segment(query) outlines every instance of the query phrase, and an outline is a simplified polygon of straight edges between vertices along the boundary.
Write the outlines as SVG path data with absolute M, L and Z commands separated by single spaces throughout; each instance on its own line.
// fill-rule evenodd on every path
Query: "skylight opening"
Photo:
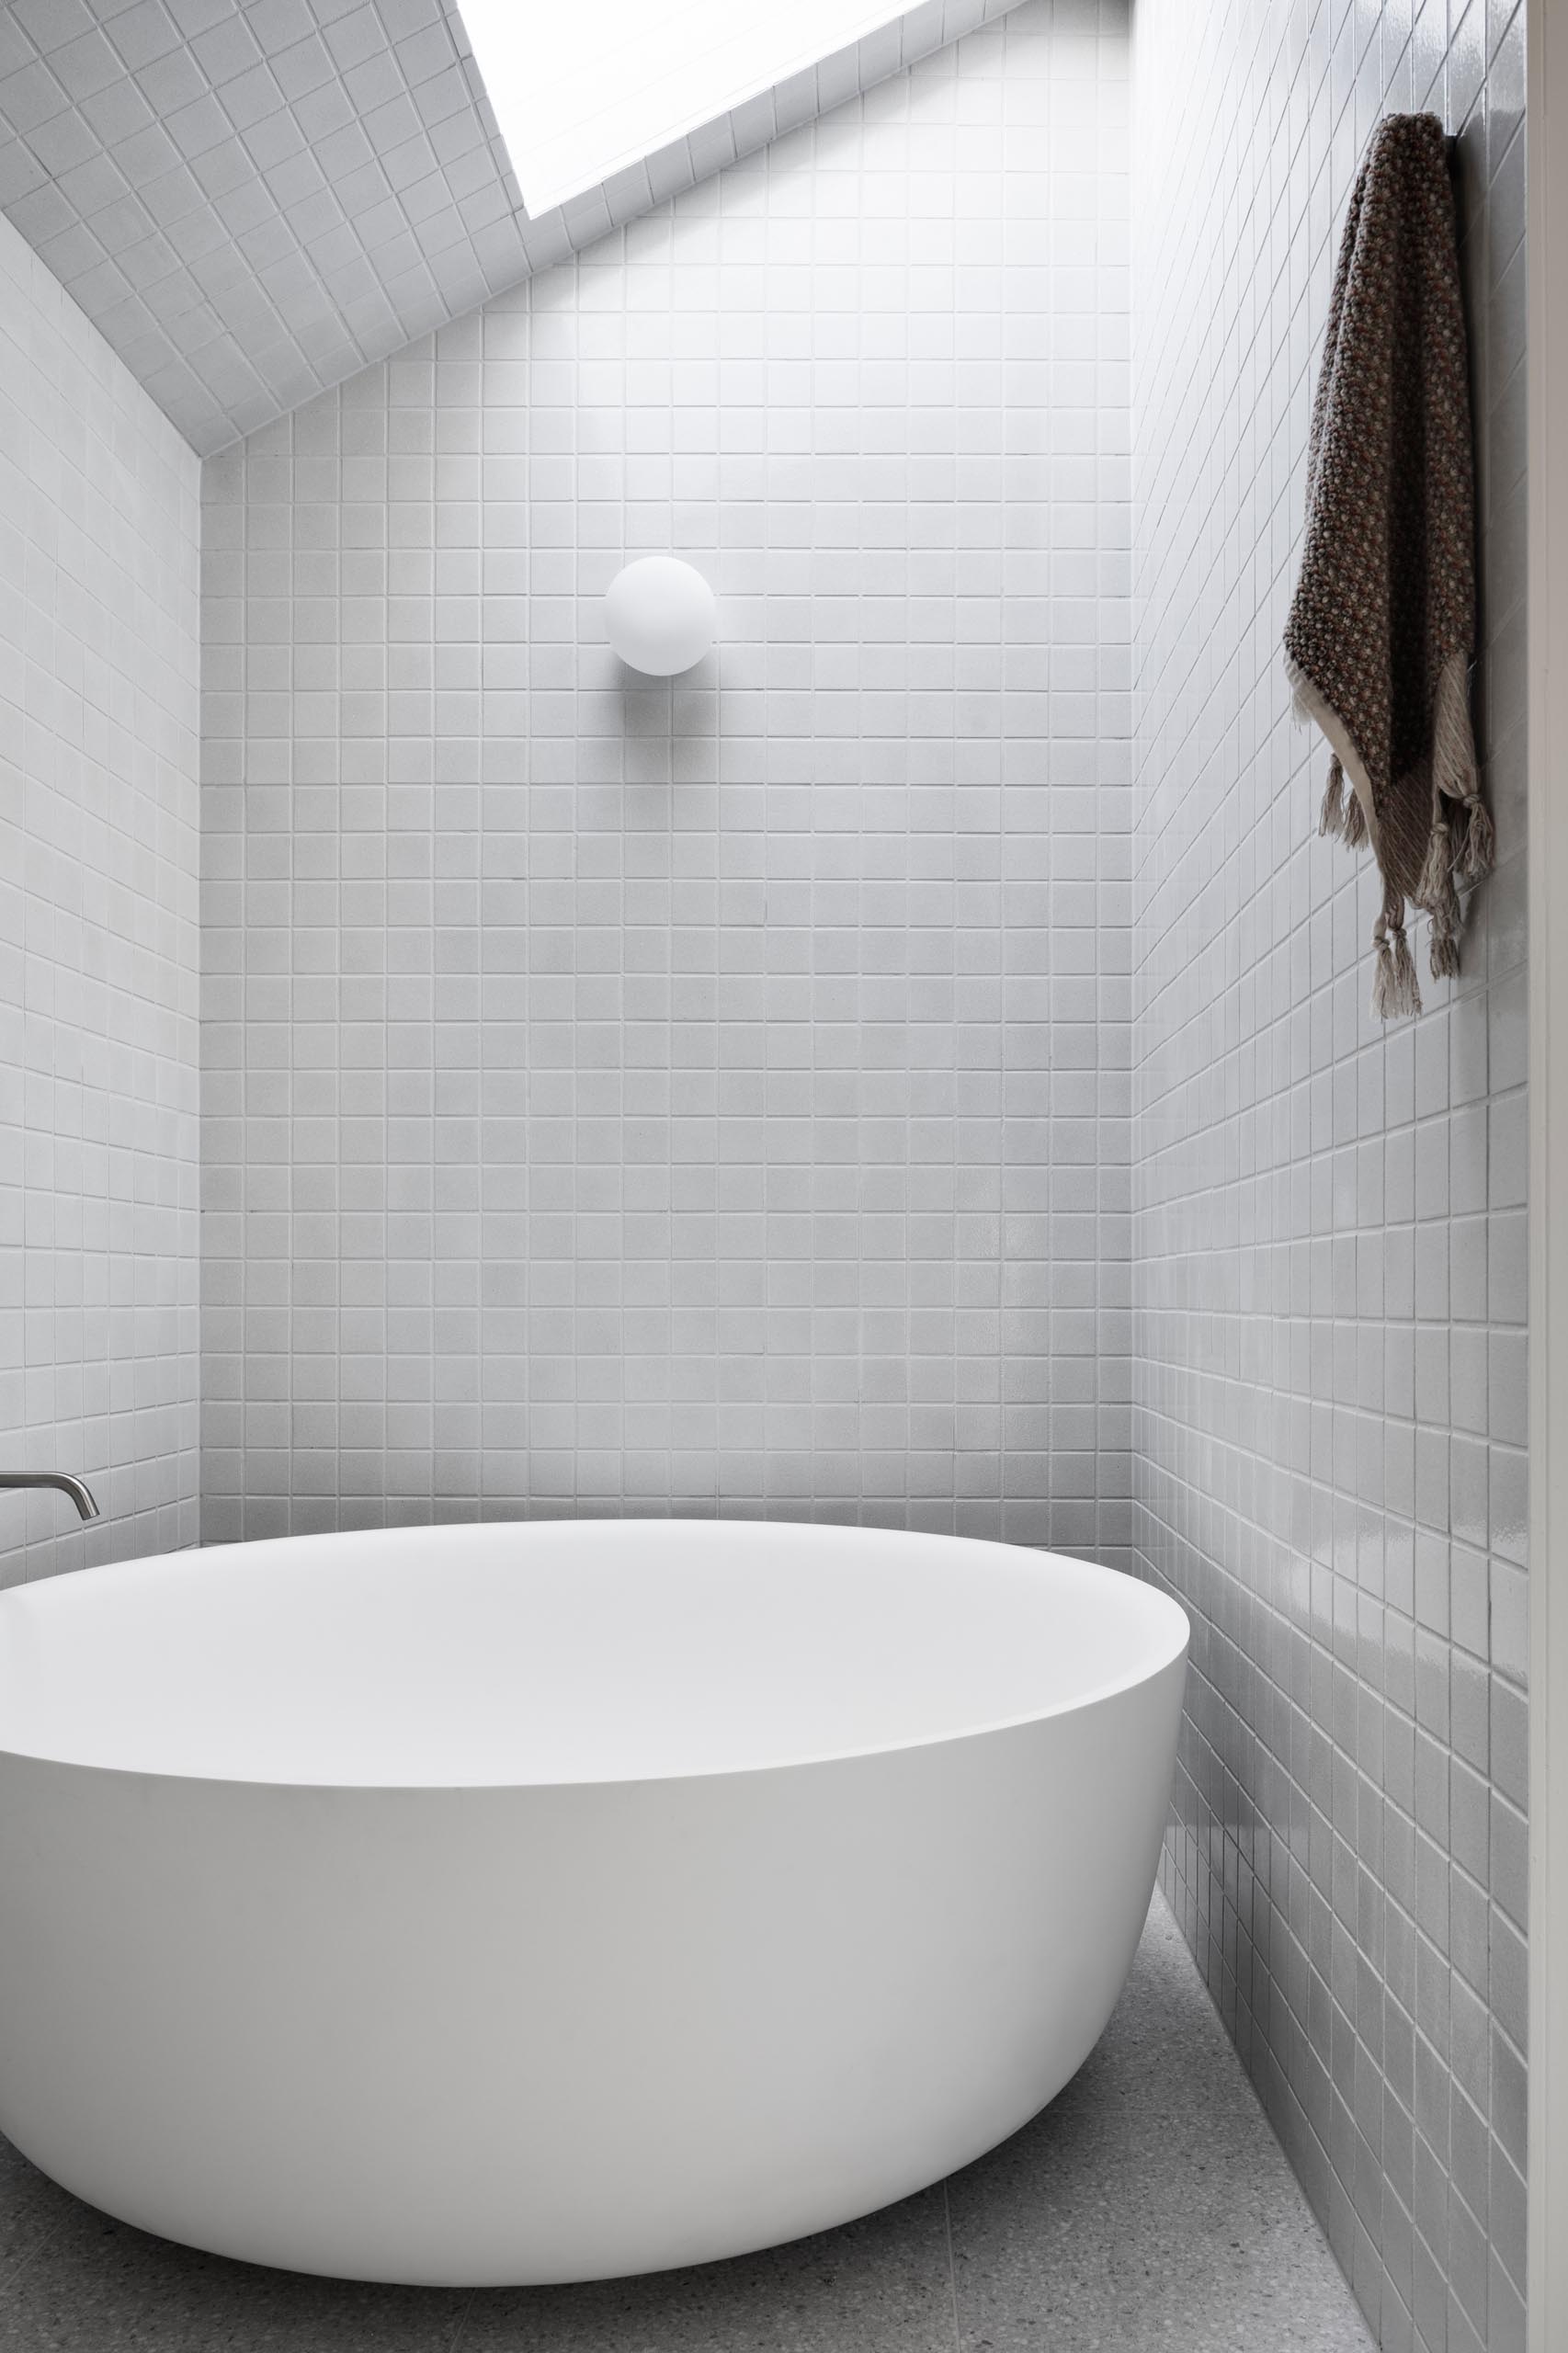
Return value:
M 910 0 L 460 0 L 461 16 L 529 217 L 535 219 L 895 19 Z

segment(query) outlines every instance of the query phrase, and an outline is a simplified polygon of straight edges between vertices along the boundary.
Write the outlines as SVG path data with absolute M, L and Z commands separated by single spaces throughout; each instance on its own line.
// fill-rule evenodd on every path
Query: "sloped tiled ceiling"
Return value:
M 456 6 L 446 0 L 5 0 L 0 6 L 0 207 L 199 452 L 208 454 L 773 139 L 1017 5 L 1018 0 L 926 0 L 887 28 L 537 222 L 526 218 Z

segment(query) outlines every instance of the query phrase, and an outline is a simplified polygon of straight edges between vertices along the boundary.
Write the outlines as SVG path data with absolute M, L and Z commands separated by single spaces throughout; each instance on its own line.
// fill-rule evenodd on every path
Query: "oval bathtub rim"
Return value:
M 1038 1709 L 910 1737 L 739 1764 L 721 1762 L 655 1773 L 575 1773 L 548 1779 L 371 1780 L 288 1779 L 278 1775 L 192 1772 L 100 1762 L 16 1746 L 0 1733 L 0 1759 L 154 1782 L 199 1783 L 212 1789 L 256 1789 L 333 1794 L 448 1795 L 655 1789 L 699 1781 L 731 1780 L 889 1758 L 1012 1733 L 1085 1711 L 1146 1687 L 1190 1657 L 1192 1626 L 1187 1608 L 1153 1582 L 1096 1562 L 996 1540 L 960 1539 L 1047 1561 L 1060 1560 L 1139 1591 L 1165 1621 L 1166 1637 L 1153 1661 Z M 105 1563 L 0 1590 L 0 1634 L 8 1597 L 97 1575 L 166 1565 L 173 1572 L 204 1552 L 242 1553 L 250 1548 L 243 1542 Z M 578 1525 L 552 1520 L 451 1524 L 455 1527 Z M 345 1534 L 431 1534 L 441 1525 L 415 1529 L 348 1531 Z M 313 1537 L 251 1540 L 259 1544 L 322 1541 Z M 683 1524 L 672 1518 L 649 1522 L 665 1528 Z M 623 1520 L 585 1524 L 625 1526 L 638 1523 Z M 925 1536 L 926 1531 L 876 1531 Z
M 1147 1672 L 1034 1713 L 898 1742 L 748 1764 L 694 1768 L 682 1771 L 628 1776 L 579 1774 L 552 1780 L 372 1781 L 289 1779 L 276 1776 L 176 1772 L 131 1765 L 110 1765 L 13 1748 L 0 1739 L 0 1770 L 11 1762 L 147 1784 L 227 1790 L 248 1790 L 320 1797 L 453 1799 L 477 1797 L 545 1797 L 561 1791 L 630 1792 L 721 1781 L 743 1783 L 758 1779 L 888 1760 L 1026 1732 L 1062 1717 L 1089 1711 L 1153 1683 L 1186 1661 L 1189 1643 L 1185 1637 L 1180 1647 Z

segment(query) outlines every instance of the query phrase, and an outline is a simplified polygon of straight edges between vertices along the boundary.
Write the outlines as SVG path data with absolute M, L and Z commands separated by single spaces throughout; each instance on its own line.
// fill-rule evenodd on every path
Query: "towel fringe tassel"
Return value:
M 1491 816 L 1477 790 L 1467 797 L 1468 822 L 1465 840 L 1455 865 L 1462 881 L 1471 882 L 1493 870 L 1495 852 L 1494 826 Z
M 1469 705 L 1469 660 L 1462 653 L 1450 656 L 1439 673 L 1432 716 L 1432 819 L 1420 874 L 1411 898 L 1430 918 L 1429 960 L 1432 975 L 1439 980 L 1459 974 L 1462 914 L 1458 892 L 1492 870 L 1495 854 L 1494 824 L 1481 794 Z M 1420 1014 L 1423 1003 L 1405 927 L 1405 896 L 1390 885 L 1373 935 L 1375 959 L 1371 1011 L 1381 1020 Z M 1319 836 L 1338 838 L 1354 850 L 1369 840 L 1369 828 L 1362 800 L 1347 780 L 1342 762 L 1336 754 L 1330 760 L 1319 816 Z M 1299 717 L 1312 714 L 1310 683 L 1288 654 L 1287 664 Z M 1456 803 L 1464 815 L 1449 817 Z
M 1458 977 L 1460 968 L 1458 938 L 1453 933 L 1439 929 L 1435 919 L 1431 928 L 1429 959 L 1431 973 L 1435 979 Z
M 1464 654 L 1455 654 L 1445 663 L 1439 675 L 1433 710 L 1431 838 L 1416 893 L 1417 903 L 1434 909 L 1452 897 L 1455 884 L 1470 885 L 1492 870 L 1494 858 L 1494 827 L 1482 797 L 1469 706 L 1469 663 Z M 1451 839 L 1446 803 L 1461 803 L 1467 818 L 1457 847 Z M 1449 927 L 1457 929 L 1459 919 L 1456 906 Z
M 1339 838 L 1350 848 L 1360 847 L 1369 837 L 1364 810 L 1355 789 L 1346 787 L 1344 770 L 1337 754 L 1331 757 L 1320 813 L 1319 836 Z
M 1346 815 L 1343 794 L 1344 774 L 1339 757 L 1335 755 L 1331 757 L 1321 811 L 1318 829 L 1320 837 L 1337 837 L 1343 835 Z
M 1375 1017 L 1382 1020 L 1422 1012 L 1422 1000 L 1403 925 L 1403 899 L 1391 892 L 1373 930 L 1376 957 L 1371 1009 Z
M 1439 906 L 1447 907 L 1450 901 L 1453 921 L 1458 919 L 1458 904 L 1452 877 L 1455 864 L 1451 830 L 1445 815 L 1434 814 L 1425 858 L 1414 895 L 1417 904 L 1435 914 Z
M 1434 978 L 1450 977 L 1459 971 L 1458 938 L 1463 922 L 1455 882 L 1456 865 L 1450 828 L 1445 817 L 1437 817 L 1433 823 L 1422 871 L 1414 894 L 1416 904 L 1426 910 L 1431 918 L 1430 966 Z

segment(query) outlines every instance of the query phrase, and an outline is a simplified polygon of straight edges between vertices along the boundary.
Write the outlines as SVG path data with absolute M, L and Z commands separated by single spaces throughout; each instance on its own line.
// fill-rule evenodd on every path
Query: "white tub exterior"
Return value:
M 135 2225 L 226 2255 L 311 2271 L 397 2281 L 497 2283 L 589 2279 L 701 2261 L 811 2233 L 910 2193 L 1005 2138 L 1054 2095 L 1093 2047 L 1119 1995 L 1150 1898 L 1174 1759 L 1187 1634 L 1183 1612 L 1151 1588 L 1085 1564 L 988 1543 L 817 1528 L 644 1522 L 473 1527 L 262 1543 L 100 1569 L 0 1595 L 0 2128 L 58 2182 Z

